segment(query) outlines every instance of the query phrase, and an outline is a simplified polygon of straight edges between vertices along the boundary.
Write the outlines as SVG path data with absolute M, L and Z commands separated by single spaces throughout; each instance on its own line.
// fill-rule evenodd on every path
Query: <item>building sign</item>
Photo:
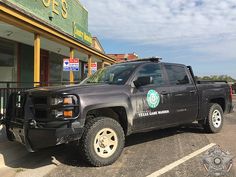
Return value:
M 59 2 L 55 0 L 42 0 L 42 2 L 46 8 L 51 8 L 53 13 L 57 15 L 61 15 L 64 19 L 67 19 L 68 15 L 68 5 L 67 0 L 62 0 Z
M 79 71 L 79 59 L 63 59 L 63 71 Z
M 27 16 L 29 12 L 30 13 L 33 14 L 32 18 L 36 17 L 45 22 L 62 31 L 72 36 L 77 38 L 83 42 L 88 45 L 91 45 L 91 35 L 88 31 L 88 14 L 87 10 L 83 7 L 79 1 L 80 0 L 24 0 L 4 0 L 6 1 L 2 1 L 7 4 L 11 3 L 18 7 L 18 9 L 22 9 L 23 14 L 25 10 Z M 79 31 L 83 32 L 83 38 L 81 38 L 77 37 L 77 36 L 80 32 Z M 77 30 L 75 30 L 75 25 L 76 27 Z M 75 36 L 75 32 L 76 32 L 76 36 Z
M 87 32 L 85 32 L 87 31 L 83 29 L 79 24 L 75 23 L 74 24 L 74 37 L 80 40 L 89 45 L 93 44 L 92 43 L 92 38 L 91 33 Z

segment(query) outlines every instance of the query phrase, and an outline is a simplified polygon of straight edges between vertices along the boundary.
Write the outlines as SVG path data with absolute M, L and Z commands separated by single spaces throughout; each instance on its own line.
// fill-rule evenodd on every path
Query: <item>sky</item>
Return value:
M 211 75 L 229 75 L 236 79 L 236 0 L 100 0 L 96 1 L 92 0 L 80 0 L 88 11 L 89 15 L 89 30 L 93 36 L 97 36 L 107 53 L 131 53 L 135 52 L 141 58 L 146 57 L 157 56 L 163 58 L 163 62 L 176 62 L 192 66 L 196 75 L 200 76 Z

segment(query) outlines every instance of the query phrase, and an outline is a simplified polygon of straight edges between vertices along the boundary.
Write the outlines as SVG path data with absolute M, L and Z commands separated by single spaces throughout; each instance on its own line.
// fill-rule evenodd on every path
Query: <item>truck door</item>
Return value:
M 157 63 L 152 63 L 141 66 L 135 75 L 134 81 L 139 77 L 150 76 L 153 78 L 153 83 L 148 85 L 137 87 L 139 88 L 134 88 L 133 95 L 131 96 L 133 107 L 135 111 L 134 119 L 133 123 L 134 131 L 146 130 L 164 126 L 168 124 L 170 111 L 170 107 L 169 102 L 170 102 L 169 95 L 170 91 L 167 85 L 166 79 L 162 69 L 162 65 Z
M 196 120 L 198 112 L 198 96 L 196 87 L 191 78 L 191 77 L 188 73 L 187 69 L 184 65 L 164 64 L 167 74 L 171 91 L 171 102 L 170 100 L 171 109 L 170 107 L 172 119 L 177 123 L 175 124 L 189 123 L 195 120 Z

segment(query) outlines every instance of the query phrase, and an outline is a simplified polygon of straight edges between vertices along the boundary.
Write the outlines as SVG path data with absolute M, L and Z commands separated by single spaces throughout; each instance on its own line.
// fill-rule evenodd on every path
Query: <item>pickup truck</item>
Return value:
M 133 133 L 142 132 L 188 124 L 196 121 L 204 127 L 207 132 L 216 133 L 222 129 L 224 118 L 224 113 L 229 113 L 233 110 L 232 101 L 232 90 L 228 84 L 224 82 L 218 82 L 214 83 L 208 82 L 196 82 L 193 72 L 191 67 L 180 64 L 174 64 L 162 62 L 156 58 L 151 58 L 116 64 L 101 69 L 78 85 L 51 87 L 45 87 L 37 88 L 23 92 L 18 92 L 11 95 L 9 99 L 5 118 L 4 122 L 6 127 L 7 136 L 10 141 L 17 141 L 25 145 L 28 151 L 33 152 L 46 147 L 72 142 L 78 142 L 78 150 L 92 166 L 103 166 L 111 164 L 118 159 L 124 147 L 125 141 L 125 137 Z

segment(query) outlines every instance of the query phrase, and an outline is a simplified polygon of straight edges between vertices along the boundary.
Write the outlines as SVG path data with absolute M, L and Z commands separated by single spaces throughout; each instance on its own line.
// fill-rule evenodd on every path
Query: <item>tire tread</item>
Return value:
M 98 117 L 90 120 L 86 123 L 84 132 L 82 137 L 80 141 L 80 147 L 81 155 L 83 156 L 84 160 L 88 162 L 90 164 L 97 167 L 108 165 L 112 164 L 120 155 L 120 154 L 122 151 L 117 155 L 119 155 L 118 157 L 114 159 L 109 161 L 110 162 L 102 162 L 91 156 L 89 150 L 89 138 L 93 132 L 93 129 L 103 122 L 108 120 L 113 122 L 116 126 L 120 127 L 122 131 L 121 130 L 122 135 L 121 142 L 120 141 L 122 150 L 124 146 L 125 137 L 124 139 L 124 133 L 122 128 L 120 124 L 115 120 L 111 118 L 103 117 Z
M 218 133 L 221 129 L 223 125 L 223 111 L 220 105 L 216 103 L 210 103 L 208 109 L 208 116 L 206 120 L 203 125 L 204 129 L 209 133 Z M 214 109 L 216 109 L 217 106 L 222 115 L 222 126 L 221 124 L 220 128 L 216 128 L 212 126 L 214 125 L 211 124 L 211 115 Z

